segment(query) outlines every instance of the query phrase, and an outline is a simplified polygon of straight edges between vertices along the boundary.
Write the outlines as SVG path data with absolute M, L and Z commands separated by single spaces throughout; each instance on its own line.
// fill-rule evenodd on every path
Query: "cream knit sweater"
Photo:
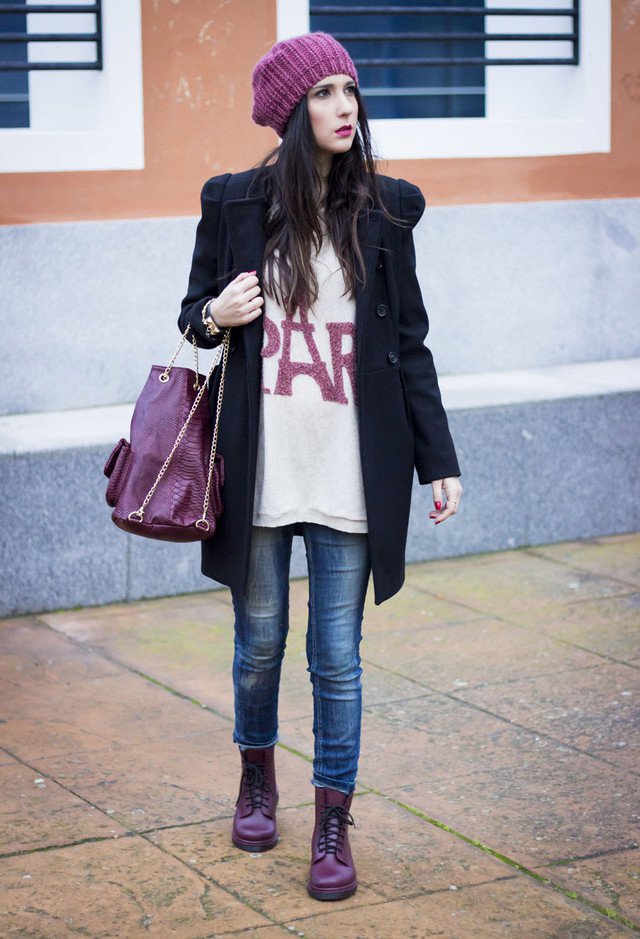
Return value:
M 368 532 L 359 447 L 355 358 L 355 300 L 346 297 L 343 274 L 329 236 L 311 260 L 318 278 L 319 298 L 307 313 L 296 310 L 294 317 L 288 320 L 284 310 L 270 294 L 265 295 L 262 358 L 262 391 L 260 409 L 257 470 L 253 517 L 253 525 L 273 527 L 306 520 L 348 532 Z

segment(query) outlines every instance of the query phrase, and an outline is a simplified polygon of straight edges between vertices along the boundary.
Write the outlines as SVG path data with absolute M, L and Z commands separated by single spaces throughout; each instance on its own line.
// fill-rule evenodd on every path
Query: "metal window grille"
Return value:
M 343 0 L 337 4 L 310 4 L 310 29 L 328 31 L 349 50 L 358 71 L 362 91 L 366 98 L 369 117 L 446 117 L 485 116 L 485 67 L 490 65 L 579 65 L 579 0 L 568 0 L 551 8 L 534 0 L 527 7 L 489 6 L 482 0 L 469 0 L 465 3 L 444 3 L 440 0 L 417 0 L 391 5 L 374 0 L 364 5 Z M 487 55 L 486 42 L 541 42 L 560 41 L 569 45 L 565 56 L 511 56 Z M 486 31 L 486 16 L 518 18 L 518 31 Z M 548 17 L 558 22 L 558 29 L 551 30 L 546 18 L 542 28 L 533 29 L 533 18 Z
M 0 72 L 0 127 L 22 128 L 30 126 L 30 109 L 28 89 L 28 74 L 19 67 L 13 71 Z M 26 2 L 22 2 L 19 12 L 12 12 L 5 16 L 0 16 L 0 49 L 3 34 L 26 30 Z M 10 43 L 4 50 L 2 57 L 6 56 L 11 64 L 21 66 L 27 60 L 27 49 L 26 44 Z M 0 10 L 4 4 L 6 12 L 6 0 L 0 0 Z M 19 5 L 13 3 L 14 8 Z
M 101 70 L 103 66 L 102 59 L 102 35 L 101 0 L 92 2 L 63 5 L 53 3 L 32 3 L 0 2 L 0 72 L 19 72 L 41 70 Z M 37 33 L 26 31 L 26 14 L 53 14 L 60 15 L 83 14 L 93 14 L 95 23 L 93 32 L 58 31 Z M 89 43 L 93 45 L 94 58 L 82 61 L 28 61 L 27 46 L 36 43 L 51 43 L 53 42 L 70 43 L 74 44 Z M 14 28 L 9 31 L 3 28 L 3 20 L 19 14 L 24 21 L 21 28 Z M 12 48 L 14 53 L 7 56 L 6 48 Z M 19 55 L 15 54 L 16 49 L 22 50 Z

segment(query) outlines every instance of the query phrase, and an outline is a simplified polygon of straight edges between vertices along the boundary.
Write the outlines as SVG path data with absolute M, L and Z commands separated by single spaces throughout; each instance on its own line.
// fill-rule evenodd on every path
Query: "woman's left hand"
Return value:
M 439 480 L 434 480 L 431 482 L 433 493 L 434 504 L 436 508 L 429 513 L 429 519 L 435 519 L 436 526 L 450 516 L 455 514 L 458 509 L 462 492 L 462 487 L 459 481 L 459 477 L 449 477 Z M 443 493 L 444 492 L 445 501 L 443 505 Z

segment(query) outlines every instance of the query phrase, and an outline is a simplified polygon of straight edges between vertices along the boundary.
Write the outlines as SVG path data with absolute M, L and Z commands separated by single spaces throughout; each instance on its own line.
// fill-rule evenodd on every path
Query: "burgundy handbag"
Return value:
M 106 492 L 107 505 L 114 507 L 111 520 L 120 528 L 128 532 L 159 540 L 178 542 L 201 541 L 212 537 L 223 508 L 221 491 L 224 481 L 224 463 L 222 455 L 216 453 L 219 421 L 230 338 L 230 328 L 226 329 L 221 357 L 215 359 L 206 378 L 199 373 L 197 344 L 192 337 L 196 370 L 173 366 L 191 327 L 187 326 L 171 361 L 165 368 L 154 365 L 136 403 L 131 422 L 130 443 L 122 437 L 109 456 L 103 470 L 109 481 Z M 220 365 L 220 376 L 213 431 L 208 399 L 204 393 L 215 370 Z

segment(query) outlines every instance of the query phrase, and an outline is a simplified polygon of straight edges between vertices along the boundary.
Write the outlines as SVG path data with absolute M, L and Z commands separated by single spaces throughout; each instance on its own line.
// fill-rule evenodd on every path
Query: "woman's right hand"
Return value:
M 259 282 L 255 271 L 241 273 L 225 287 L 218 297 L 211 301 L 208 312 L 214 320 L 216 324 L 222 328 L 246 325 L 261 314 L 264 301 L 260 293 Z

